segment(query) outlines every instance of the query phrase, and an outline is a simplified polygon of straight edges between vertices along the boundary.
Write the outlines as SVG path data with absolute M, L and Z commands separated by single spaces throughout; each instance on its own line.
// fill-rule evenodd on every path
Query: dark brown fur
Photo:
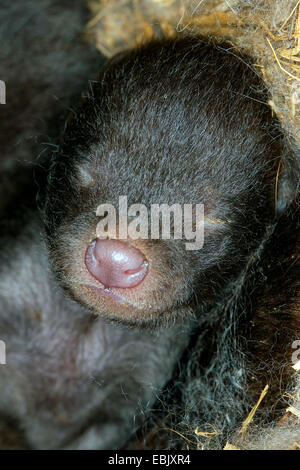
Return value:
M 35 161 L 42 149 L 37 139 L 27 139 L 31 132 L 55 135 L 57 114 L 63 106 L 52 100 L 53 92 L 63 96 L 77 94 L 83 79 L 93 77 L 95 50 L 87 53 L 78 36 L 81 27 L 74 19 L 57 42 L 45 35 L 45 47 L 33 38 L 40 37 L 40 23 L 35 21 L 38 3 L 28 1 L 27 23 L 17 23 L 13 16 L 24 4 L 15 2 L 7 29 L 12 36 L 15 27 L 20 34 L 13 46 L 19 54 L 25 40 L 33 43 L 34 62 L 25 53 L 22 80 L 15 71 L 20 65 L 6 49 L 7 76 L 2 77 L 16 94 L 2 109 L 5 116 L 5 172 L 1 178 L 0 296 L 0 338 L 7 343 L 7 364 L 0 367 L 0 414 L 3 425 L 0 441 L 1 447 L 50 448 L 122 448 L 136 430 L 160 437 L 151 447 L 185 448 L 187 442 L 172 432 L 161 439 L 156 427 L 172 427 L 197 445 L 194 430 L 206 431 L 217 430 L 213 438 L 199 440 L 201 448 L 220 448 L 235 434 L 266 382 L 270 383 L 270 397 L 257 415 L 258 433 L 282 415 L 285 404 L 281 399 L 281 390 L 292 390 L 294 383 L 288 372 L 290 342 L 299 335 L 299 312 L 295 299 L 295 233 L 298 227 L 297 203 L 279 217 L 275 207 L 285 208 L 283 191 L 276 202 L 275 181 L 279 160 L 290 156 L 278 124 L 267 106 L 268 97 L 261 81 L 245 57 L 238 58 L 227 44 L 216 45 L 200 39 L 156 42 L 109 62 L 89 86 L 80 104 L 69 113 L 61 140 L 52 142 L 53 152 L 47 151 L 34 167 L 15 169 L 15 160 Z M 119 195 L 128 195 L 128 203 L 204 203 L 207 218 L 211 221 L 206 225 L 204 249 L 187 253 L 183 240 L 138 240 L 134 242 L 150 259 L 151 283 L 130 298 L 131 306 L 113 305 L 92 294 L 82 286 L 90 277 L 84 265 L 84 253 L 95 233 L 97 206 L 105 201 L 117 204 Z M 72 12 L 82 20 L 83 16 L 73 5 L 44 1 L 43 21 L 61 21 Z M 28 115 L 43 119 L 41 127 L 27 126 Z M 56 51 L 45 64 L 42 60 L 45 50 Z M 65 45 L 76 37 L 77 41 L 70 55 Z M 37 88 L 33 82 L 36 69 L 42 75 Z M 26 90 L 24 101 L 17 101 L 17 91 Z M 240 445 L 252 448 L 253 437 Z M 298 437 L 291 425 L 291 439 Z M 19 145 L 15 147 L 15 134 L 19 134 Z M 74 86 L 72 70 L 78 71 Z M 56 81 L 56 70 L 61 71 L 60 79 Z M 40 211 L 36 207 L 36 192 Z

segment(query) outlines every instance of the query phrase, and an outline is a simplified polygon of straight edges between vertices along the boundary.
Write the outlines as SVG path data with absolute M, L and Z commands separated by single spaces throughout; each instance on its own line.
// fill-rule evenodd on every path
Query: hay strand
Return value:
M 259 398 L 257 402 L 250 412 L 246 419 L 243 423 L 240 433 L 243 437 L 246 435 L 248 428 L 248 427 L 253 420 L 254 416 L 262 401 L 267 393 L 269 387 L 270 386 L 266 385 L 261 393 Z

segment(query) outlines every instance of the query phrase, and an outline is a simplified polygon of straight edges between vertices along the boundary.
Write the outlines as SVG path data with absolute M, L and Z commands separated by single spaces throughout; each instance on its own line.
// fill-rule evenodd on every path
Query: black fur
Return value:
M 154 43 L 107 65 L 79 106 L 68 119 L 60 147 L 52 157 L 45 199 L 44 218 L 54 269 L 65 286 L 75 299 L 89 305 L 95 313 L 106 314 L 109 318 L 120 319 L 119 311 L 99 312 L 98 303 L 77 285 L 89 280 L 82 274 L 84 259 L 82 250 L 94 236 L 97 222 L 96 209 L 99 204 L 108 202 L 117 207 L 119 196 L 127 195 L 129 205 L 142 202 L 150 209 L 151 203 L 203 203 L 207 219 L 204 248 L 197 251 L 187 251 L 183 240 L 139 241 L 133 242 L 152 259 L 150 268 L 158 278 L 141 294 L 128 313 L 124 312 L 121 318 L 132 323 L 149 324 L 152 320 L 166 323 L 179 315 L 181 306 L 191 305 L 199 311 L 198 319 L 211 318 L 204 310 L 224 297 L 224 291 L 236 277 L 251 252 L 263 237 L 266 227 L 274 218 L 275 175 L 282 148 L 282 137 L 265 102 L 267 96 L 260 90 L 261 82 L 246 64 L 226 50 L 226 45 L 218 46 L 191 39 L 177 42 Z M 69 262 L 76 255 L 79 265 L 75 268 Z
M 259 395 L 260 379 L 251 379 L 261 367 L 264 351 L 256 349 L 270 321 L 268 308 L 261 299 L 267 299 L 276 273 L 268 271 L 273 245 L 287 270 L 296 242 L 289 234 L 289 251 L 282 253 L 282 233 L 293 234 L 298 224 L 296 203 L 278 222 L 276 212 L 276 174 L 280 158 L 287 158 L 284 138 L 266 103 L 268 98 L 261 81 L 244 58 L 238 58 L 227 44 L 215 45 L 199 39 L 156 42 L 108 62 L 96 80 L 91 82 L 79 105 L 69 113 L 60 142 L 50 141 L 54 150 L 28 168 L 13 169 L 12 160 L 35 161 L 42 150 L 40 139 L 27 139 L 30 134 L 48 133 L 50 137 L 57 132 L 58 114 L 96 70 L 97 53 L 82 44 L 79 34 L 85 20 L 81 2 L 47 2 L 26 2 L 23 24 L 13 18 L 23 2 L 7 8 L 8 23 L 2 34 L 21 34 L 14 44 L 18 53 L 29 38 L 37 52 L 34 58 L 21 54 L 24 63 L 22 79 L 14 72 L 2 77 L 15 92 L 15 97 L 4 106 L 6 138 L 2 165 L 6 170 L 1 179 L 0 298 L 0 338 L 7 343 L 7 366 L 0 366 L 0 414 L 3 425 L 0 442 L 1 447 L 48 448 L 114 448 L 144 446 L 162 448 L 185 448 L 186 442 L 173 433 L 158 433 L 157 427 L 172 427 L 184 435 L 190 447 L 221 448 L 234 433 Z M 105 201 L 117 205 L 119 195 L 128 195 L 128 203 L 204 203 L 207 218 L 204 248 L 199 251 L 185 251 L 184 240 L 137 240 L 133 242 L 150 258 L 151 281 L 133 295 L 125 292 L 130 306 L 112 305 L 86 289 L 83 284 L 92 282 L 84 264 L 85 250 L 95 235 L 97 206 Z M 280 386 L 274 380 L 273 395 L 278 411 L 271 399 L 261 421 L 278 419 L 284 404 L 278 404 Z M 293 313 L 286 312 L 287 325 L 280 342 L 286 350 L 297 329 L 292 322 Z M 11 70 L 19 70 L 20 64 L 7 52 L 5 62 Z M 38 41 L 43 22 L 50 25 L 51 37 L 43 33 L 45 44 Z M 28 115 L 42 118 L 41 127 L 34 124 L 27 127 Z M 17 102 L 17 89 L 28 92 L 28 102 Z M 216 432 L 197 440 L 194 432 L 197 425 L 200 431 Z M 129 439 L 144 422 L 137 437 L 142 444 Z M 41 77 L 37 88 L 32 80 L 37 71 Z M 53 92 L 63 97 L 63 103 L 53 100 Z M 281 324 L 277 320 L 272 327 L 275 335 Z M 65 20 L 71 13 L 73 19 L 65 28 Z M 44 51 L 52 51 L 45 64 Z M 38 191 L 39 212 L 34 201 Z M 17 132 L 20 142 L 15 148 Z M 23 112 L 16 116 L 19 105 Z M 65 45 L 70 41 L 71 51 Z M 268 274 L 272 280 L 266 284 Z

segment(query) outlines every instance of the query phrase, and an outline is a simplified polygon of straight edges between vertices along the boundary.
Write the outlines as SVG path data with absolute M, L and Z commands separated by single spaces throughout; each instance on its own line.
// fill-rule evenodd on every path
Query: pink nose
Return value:
M 106 287 L 130 288 L 138 285 L 146 276 L 148 269 L 148 263 L 142 253 L 137 249 L 121 241 L 109 239 L 104 240 L 98 239 L 93 241 L 86 251 L 85 260 L 86 266 L 92 276 L 102 283 Z

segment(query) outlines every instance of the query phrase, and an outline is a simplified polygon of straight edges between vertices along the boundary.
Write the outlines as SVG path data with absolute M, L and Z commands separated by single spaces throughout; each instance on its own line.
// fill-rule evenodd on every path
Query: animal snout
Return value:
M 85 263 L 89 273 L 107 288 L 113 287 L 120 288 L 131 288 L 140 284 L 147 274 L 148 270 L 148 262 L 142 252 L 128 243 L 122 241 L 111 239 L 95 239 L 87 249 L 85 257 Z

